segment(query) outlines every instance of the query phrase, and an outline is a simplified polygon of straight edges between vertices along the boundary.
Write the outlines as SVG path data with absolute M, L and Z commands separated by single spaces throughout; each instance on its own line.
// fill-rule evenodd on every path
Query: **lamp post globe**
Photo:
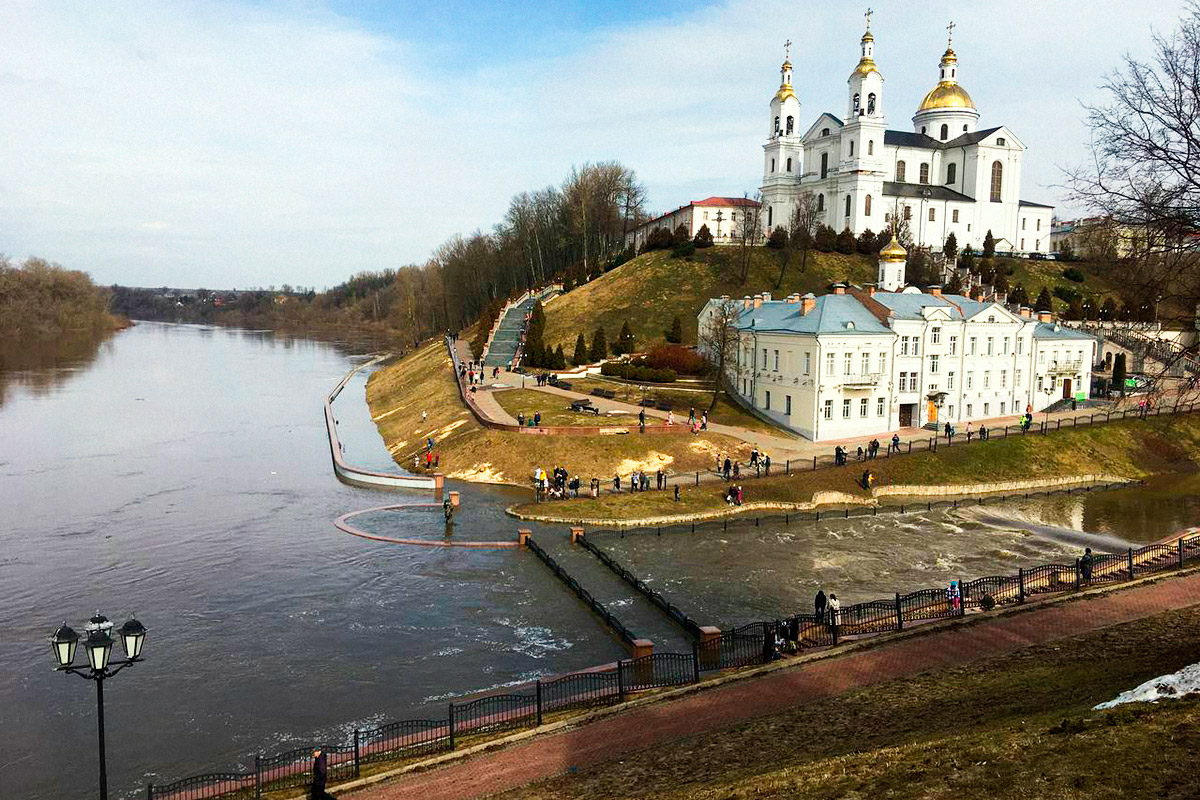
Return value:
M 147 630 L 141 622 L 131 617 L 120 629 L 122 644 L 126 657 L 131 660 L 139 659 Z
M 63 667 L 68 666 L 73 663 L 75 653 L 80 635 L 64 622 L 53 634 L 51 640 L 52 649 L 58 666 Z

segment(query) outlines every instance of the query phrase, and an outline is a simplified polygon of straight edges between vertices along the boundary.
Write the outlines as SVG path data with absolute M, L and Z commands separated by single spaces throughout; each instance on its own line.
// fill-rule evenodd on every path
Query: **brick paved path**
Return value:
M 998 617 L 969 626 L 959 626 L 772 673 L 670 701 L 641 708 L 419 774 L 405 776 L 345 796 L 358 800 L 460 800 L 493 794 L 566 772 L 572 767 L 584 767 L 611 761 L 648 747 L 778 713 L 802 703 L 832 696 L 852 689 L 919 673 L 1010 653 L 1025 646 L 1042 643 L 1200 603 L 1200 572 L 1069 603 Z

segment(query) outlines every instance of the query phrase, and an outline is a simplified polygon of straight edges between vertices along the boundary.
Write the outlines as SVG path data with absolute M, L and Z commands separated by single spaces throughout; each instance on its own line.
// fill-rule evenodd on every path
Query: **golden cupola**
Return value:
M 782 76 L 781 85 L 774 98 L 782 103 L 782 102 L 790 98 L 796 98 L 791 82 L 792 65 L 790 60 L 785 60 L 781 67 L 781 72 Z
M 948 47 L 942 57 L 940 64 L 940 79 L 938 84 L 926 95 L 918 108 L 918 112 L 939 109 L 963 109 L 976 110 L 969 93 L 958 84 L 956 79 L 957 63 L 956 55 L 952 47 Z
M 899 242 L 896 238 L 894 232 L 888 244 L 879 252 L 879 260 L 887 262 L 902 262 L 906 260 L 907 256 L 907 251 Z
M 950 39 L 939 63 L 938 84 L 925 95 L 913 117 L 915 132 L 935 138 L 941 141 L 949 141 L 959 136 L 974 132 L 979 115 L 971 96 L 959 83 L 957 74 L 958 60 Z M 951 35 L 955 26 L 952 22 L 948 27 Z

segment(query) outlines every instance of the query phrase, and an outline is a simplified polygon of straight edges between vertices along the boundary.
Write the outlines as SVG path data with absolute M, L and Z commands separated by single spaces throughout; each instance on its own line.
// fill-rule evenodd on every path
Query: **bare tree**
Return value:
M 800 272 L 805 272 L 809 255 L 821 216 L 814 194 L 806 189 L 798 198 L 788 220 L 789 230 L 789 247 L 799 250 L 801 257 Z M 787 262 L 782 265 L 779 279 L 776 284 L 776 289 L 781 285 Z
M 711 414 L 726 383 L 730 367 L 737 364 L 737 351 L 740 339 L 738 331 L 735 326 L 742 309 L 741 302 L 724 296 L 718 300 L 711 301 L 705 312 L 698 329 L 698 348 L 705 356 L 715 371 L 713 396 L 707 411 Z
M 736 229 L 739 241 L 738 248 L 739 282 L 743 284 L 747 281 L 754 248 L 762 242 L 761 213 L 761 193 L 756 193 L 753 205 L 744 205 Z

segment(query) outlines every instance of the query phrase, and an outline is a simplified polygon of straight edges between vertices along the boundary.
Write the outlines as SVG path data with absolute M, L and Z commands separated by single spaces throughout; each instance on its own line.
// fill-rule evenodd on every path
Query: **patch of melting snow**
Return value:
M 1122 704 L 1136 702 L 1154 702 L 1166 698 L 1176 698 L 1189 694 L 1200 692 L 1200 662 L 1186 667 L 1175 673 L 1166 675 L 1150 680 L 1131 690 L 1119 694 L 1115 699 L 1095 706 L 1094 710 L 1111 708 Z

